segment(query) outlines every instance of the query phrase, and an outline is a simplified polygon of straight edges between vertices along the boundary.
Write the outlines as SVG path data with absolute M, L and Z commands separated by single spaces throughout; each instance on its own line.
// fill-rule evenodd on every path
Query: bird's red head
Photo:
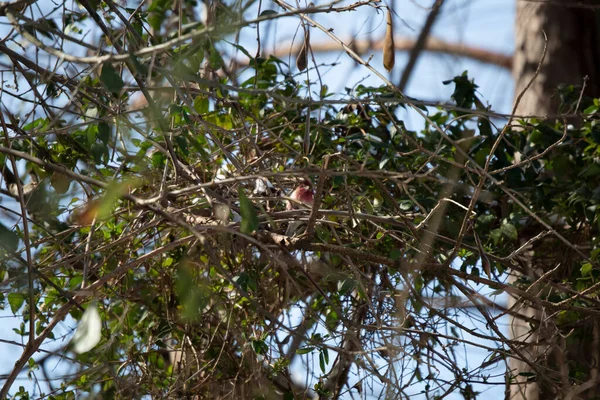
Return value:
M 310 182 L 306 181 L 297 186 L 294 190 L 289 197 L 294 200 L 296 200 L 309 206 L 313 205 L 314 197 L 314 192 L 311 186 Z M 288 201 L 286 207 L 289 211 L 297 207 L 293 203 Z

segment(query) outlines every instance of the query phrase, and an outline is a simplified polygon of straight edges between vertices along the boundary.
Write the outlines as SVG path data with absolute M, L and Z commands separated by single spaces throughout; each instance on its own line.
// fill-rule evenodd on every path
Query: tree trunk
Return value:
M 597 1 L 552 0 L 544 2 L 517 0 L 516 25 L 516 41 L 513 65 L 513 74 L 516 83 L 515 101 L 533 80 L 530 87 L 524 92 L 517 109 L 517 115 L 530 116 L 547 116 L 554 120 L 560 113 L 575 112 L 575 107 L 560 107 L 561 100 L 565 101 L 565 93 L 575 96 L 576 103 L 587 75 L 584 96 L 600 97 L 600 56 L 598 34 L 600 30 L 597 8 L 585 7 L 593 4 L 598 5 Z M 520 360 L 510 359 L 511 376 L 517 376 L 508 394 L 511 400 L 533 400 L 577 398 L 593 399 L 600 390 L 596 371 L 598 367 L 597 349 L 591 349 L 598 333 L 598 328 L 594 326 L 581 327 L 589 333 L 587 343 L 566 344 L 567 340 L 561 336 L 549 313 L 540 307 L 511 299 L 511 305 L 526 318 L 512 320 L 509 328 L 512 338 L 526 342 L 521 350 L 540 370 L 532 371 L 528 364 Z M 534 280 L 544 272 L 554 268 L 560 261 L 560 247 L 552 251 L 550 241 L 532 248 L 523 261 L 524 266 Z M 574 386 L 569 382 L 569 369 L 574 365 L 582 365 L 582 355 L 587 358 L 583 364 L 589 366 L 587 374 L 590 378 L 586 385 Z M 546 45 L 546 57 L 535 76 Z M 521 238 L 523 244 L 537 233 L 532 231 L 531 236 Z M 527 316 L 540 323 L 533 325 L 526 321 Z M 562 98 L 556 90 L 561 86 Z M 552 259 L 549 254 L 559 258 Z M 575 85 L 571 89 L 566 85 Z
M 516 84 L 515 93 L 516 97 L 524 90 L 534 76 L 542 57 L 545 42 L 544 31 L 547 36 L 547 53 L 538 75 L 523 97 L 519 105 L 517 115 L 556 115 L 560 104 L 560 97 L 555 95 L 558 87 L 565 84 L 581 85 L 585 76 L 589 77 L 585 94 L 594 97 L 600 94 L 599 68 L 600 64 L 598 12 L 583 5 L 576 7 L 573 0 L 556 0 L 544 2 L 517 0 L 516 23 L 516 40 L 513 64 L 513 74 Z M 597 1 L 592 3 L 599 5 Z

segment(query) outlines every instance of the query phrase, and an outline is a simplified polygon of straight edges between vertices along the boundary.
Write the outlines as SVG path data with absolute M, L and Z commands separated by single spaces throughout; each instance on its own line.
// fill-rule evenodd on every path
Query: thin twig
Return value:
M 442 6 L 445 0 L 436 0 L 429 13 L 425 21 L 425 23 L 414 45 L 409 54 L 409 59 L 404 69 L 397 88 L 402 92 L 404 92 L 407 84 L 413 71 L 420 54 L 422 53 L 428 40 L 430 33 L 436 20 L 439 15 Z

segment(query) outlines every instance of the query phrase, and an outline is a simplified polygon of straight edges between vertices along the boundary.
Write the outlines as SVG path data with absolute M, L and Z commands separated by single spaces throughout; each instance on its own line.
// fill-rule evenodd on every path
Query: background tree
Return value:
M 516 42 L 513 66 L 513 73 L 516 83 L 516 114 L 527 116 L 546 116 L 551 120 L 562 119 L 578 125 L 582 121 L 571 117 L 581 109 L 582 96 L 600 97 L 600 77 L 597 68 L 600 52 L 597 42 L 598 34 L 598 3 L 593 1 L 576 4 L 567 1 L 545 2 L 517 1 Z M 547 310 L 538 304 L 525 302 L 515 297 L 511 297 L 511 305 L 526 318 L 512 320 L 511 333 L 515 339 L 524 339 L 528 344 L 521 349 L 533 360 L 549 370 L 542 374 L 533 373 L 525 363 L 517 359 L 512 360 L 512 367 L 519 372 L 529 371 L 518 379 L 525 384 L 512 386 L 511 398 L 534 399 L 562 397 L 564 393 L 557 387 L 555 378 L 562 374 L 587 371 L 590 379 L 584 387 L 588 390 L 576 390 L 569 395 L 579 398 L 595 398 L 598 391 L 597 371 L 598 355 L 595 347 L 598 342 L 599 331 L 593 319 L 583 319 L 578 325 L 570 323 L 566 329 L 556 319 L 548 318 Z M 555 242 L 553 238 L 547 238 L 532 248 L 528 256 L 526 273 L 528 278 L 535 281 L 545 274 L 544 279 L 561 279 L 572 274 L 570 266 L 574 261 L 582 258 L 582 254 L 574 254 Z M 589 230 L 581 223 L 580 235 L 574 239 L 579 246 L 589 246 Z M 539 226 L 520 237 L 520 241 L 524 243 L 542 232 L 544 228 Z M 540 321 L 539 329 L 532 335 L 528 318 L 534 318 Z M 553 219 L 560 225 L 566 224 L 564 219 Z M 570 366 L 566 371 L 561 365 Z M 577 191 L 581 193 L 582 186 Z
M 466 72 L 444 83 L 453 87 L 452 102 L 430 103 L 409 98 L 379 72 L 384 68 L 357 53 L 358 49 L 318 22 L 320 14 L 358 12 L 384 16 L 386 6 L 374 1 L 300 8 L 278 0 L 272 10 L 260 3 L 159 1 L 129 7 L 118 3 L 82 1 L 46 11 L 28 0 L 0 6 L 10 28 L 0 47 L 10 77 L 2 89 L 2 219 L 0 227 L 3 281 L 2 301 L 22 322 L 23 352 L 5 379 L 0 396 L 70 398 L 98 393 L 107 398 L 255 398 L 351 397 L 373 393 L 391 398 L 448 396 L 478 397 L 481 387 L 502 385 L 508 393 L 519 378 L 536 379 L 560 399 L 591 394 L 598 379 L 595 365 L 532 357 L 528 336 L 541 334 L 559 349 L 574 337 L 594 345 L 595 335 L 579 325 L 597 318 L 597 190 L 598 184 L 596 115 L 600 103 L 569 87 L 563 99 L 573 121 L 518 120 L 495 113 L 478 97 L 477 86 Z M 332 93 L 320 77 L 325 67 L 311 49 L 316 32 L 321 31 L 363 70 L 381 79 L 379 87 L 350 82 L 345 93 Z M 262 51 L 261 26 L 283 18 L 298 25 L 306 57 L 293 64 Z M 543 311 L 526 320 L 529 335 L 510 338 L 500 320 L 521 310 L 494 302 L 504 292 Z M 69 344 L 45 353 L 42 345 L 60 338 L 61 321 L 78 321 L 78 330 Z M 412 64 L 431 42 L 424 28 L 411 54 Z M 14 381 L 23 370 L 37 384 L 33 389 L 15 388 Z M 476 347 L 486 352 L 484 361 L 464 363 L 462 357 Z M 416 130 L 403 122 L 409 112 L 420 116 L 423 125 Z M 444 6 L 439 0 L 430 11 L 427 26 L 432 27 Z M 522 360 L 529 370 L 510 369 L 508 359 Z M 306 381 L 292 378 L 296 370 L 305 369 Z M 240 38 L 254 37 L 258 47 L 247 46 Z M 531 274 L 544 253 L 541 274 Z

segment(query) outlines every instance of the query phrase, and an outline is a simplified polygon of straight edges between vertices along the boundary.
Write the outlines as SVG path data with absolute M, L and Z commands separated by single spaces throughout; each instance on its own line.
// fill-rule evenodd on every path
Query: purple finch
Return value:
M 306 205 L 310 207 L 313 203 L 314 199 L 314 192 L 308 182 L 304 182 L 294 189 L 294 191 L 290 194 L 290 198 Z M 286 201 L 286 209 L 291 210 L 299 208 L 297 203 L 293 203 L 290 201 Z
M 286 209 L 289 210 L 297 209 L 302 207 L 298 202 L 303 204 L 306 206 L 310 207 L 313 205 L 314 197 L 314 192 L 309 182 L 305 180 L 305 182 L 296 187 L 289 197 L 293 200 L 296 200 L 297 202 L 286 201 Z M 287 236 L 292 237 L 299 233 L 300 231 L 306 224 L 304 221 L 291 221 L 288 226 L 286 233 Z

